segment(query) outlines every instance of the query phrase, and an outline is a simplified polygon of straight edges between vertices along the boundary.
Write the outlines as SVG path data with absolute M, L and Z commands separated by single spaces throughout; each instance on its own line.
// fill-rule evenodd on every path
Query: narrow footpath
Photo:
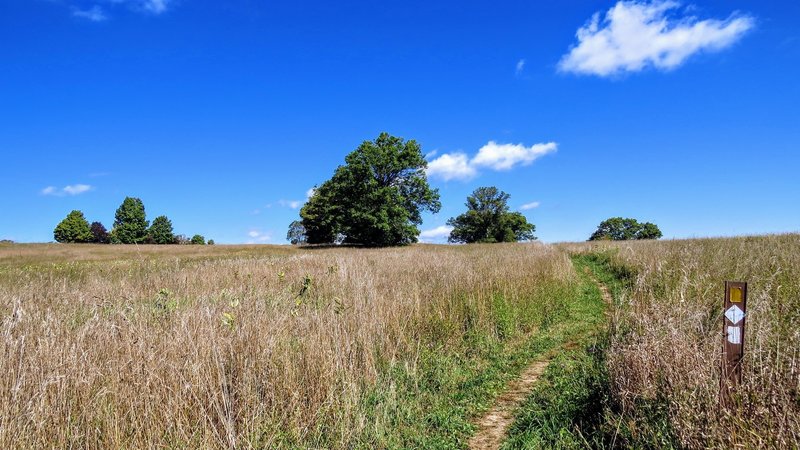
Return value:
M 474 424 L 479 428 L 469 442 L 469 449 L 474 450 L 498 450 L 506 438 L 508 429 L 513 422 L 516 411 L 529 395 L 540 377 L 545 371 L 554 353 L 550 352 L 543 358 L 535 361 L 526 368 L 517 379 L 511 381 L 504 392 L 498 396 L 492 408 Z M 584 272 L 597 286 L 601 293 L 604 302 L 610 306 L 612 302 L 612 298 L 607 286 L 599 281 L 591 272 L 588 267 L 584 267 Z M 569 343 L 563 347 L 569 347 Z

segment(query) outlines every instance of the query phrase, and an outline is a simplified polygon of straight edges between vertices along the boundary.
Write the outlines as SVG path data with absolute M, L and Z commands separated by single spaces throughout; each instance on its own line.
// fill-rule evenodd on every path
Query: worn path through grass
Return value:
M 576 257 L 572 260 L 581 281 L 580 296 L 569 312 L 570 317 L 560 327 L 560 344 L 534 361 L 515 379 L 510 382 L 504 392 L 498 396 L 492 408 L 476 422 L 478 430 L 469 442 L 469 448 L 475 450 L 499 449 L 506 442 L 506 447 L 515 448 L 533 448 L 547 446 L 535 433 L 531 434 L 529 429 L 520 434 L 521 426 L 517 424 L 510 439 L 506 439 L 510 427 L 517 417 L 524 421 L 527 406 L 531 406 L 529 399 L 539 380 L 545 373 L 553 360 L 558 358 L 559 368 L 577 352 L 579 358 L 585 356 L 587 344 L 596 349 L 597 340 L 605 320 L 605 307 L 611 305 L 612 299 L 608 287 L 596 278 L 590 265 L 586 260 Z M 555 437 L 563 434 L 563 429 L 548 436 Z M 545 420 L 550 420 L 545 413 L 539 417 Z M 575 374 L 565 373 L 566 377 L 575 377 Z M 572 367 L 580 372 L 583 367 Z

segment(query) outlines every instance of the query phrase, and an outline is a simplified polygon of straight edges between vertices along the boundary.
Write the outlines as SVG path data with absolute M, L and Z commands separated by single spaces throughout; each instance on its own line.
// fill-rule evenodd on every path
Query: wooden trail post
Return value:
M 723 345 L 721 375 L 720 398 L 723 405 L 728 407 L 733 406 L 733 395 L 742 381 L 742 361 L 744 354 L 744 340 L 747 294 L 747 282 L 741 282 L 725 281 L 723 332 Z

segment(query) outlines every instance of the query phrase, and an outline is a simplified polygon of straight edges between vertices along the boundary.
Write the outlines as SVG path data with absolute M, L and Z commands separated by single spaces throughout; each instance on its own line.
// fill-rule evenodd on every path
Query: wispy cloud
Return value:
M 525 210 L 529 210 L 537 208 L 541 205 L 541 203 L 537 201 L 527 203 L 520 206 L 519 209 L 525 211 Z
M 53 186 L 49 186 L 42 189 L 40 192 L 42 195 L 51 196 L 73 196 L 81 194 L 88 192 L 94 188 L 90 185 L 82 184 L 76 184 L 74 185 L 68 185 L 60 189 Z
M 284 207 L 288 207 L 292 209 L 298 209 L 303 203 L 302 201 L 296 200 L 284 200 L 282 199 L 278 201 L 278 205 Z
M 70 6 L 73 16 L 94 22 L 100 22 L 108 20 L 110 17 L 109 10 L 117 9 L 121 8 L 140 13 L 152 15 L 160 15 L 168 11 L 176 1 L 174 0 L 95 0 L 94 5 L 88 8 L 84 7 L 87 2 L 72 0 L 67 0 L 62 3 Z
M 73 8 L 72 13 L 74 17 L 78 17 L 84 19 L 94 22 L 100 22 L 104 21 L 108 19 L 108 17 L 103 9 L 98 5 L 94 5 L 92 8 L 86 9 Z
M 419 236 L 421 241 L 425 242 L 436 241 L 440 240 L 445 239 L 449 236 L 453 228 L 454 227 L 444 225 L 431 229 L 422 231 Z
M 316 190 L 315 188 L 309 188 L 306 192 L 306 198 L 309 199 L 313 196 Z
M 558 66 L 560 71 L 605 77 L 627 72 L 637 72 L 649 67 L 664 70 L 674 69 L 683 63 L 691 56 L 702 51 L 716 51 L 729 47 L 755 26 L 755 19 L 749 16 L 734 13 L 725 20 L 711 19 L 700 20 L 684 11 L 682 16 L 670 13 L 681 6 L 680 2 L 667 0 L 655 0 L 650 2 L 642 1 L 620 1 L 606 13 L 601 22 L 600 12 L 595 13 L 589 22 L 576 32 L 578 42 L 561 60 Z
M 489 169 L 497 171 L 506 171 L 518 166 L 528 166 L 541 157 L 557 150 L 557 144 L 553 142 L 535 144 L 529 147 L 522 144 L 500 144 L 494 141 L 490 141 L 478 150 L 477 154 L 470 159 L 464 152 L 457 152 L 444 154 L 428 163 L 427 176 L 440 178 L 446 181 L 455 179 L 466 180 L 476 177 L 481 169 Z
M 525 66 L 526 60 L 524 59 L 520 59 L 517 63 L 515 67 L 515 74 L 516 76 L 520 76 L 523 74 Z
M 246 242 L 249 244 L 259 243 L 263 243 L 271 241 L 272 237 L 271 233 L 261 231 L 257 229 L 251 229 L 247 234 L 250 239 Z

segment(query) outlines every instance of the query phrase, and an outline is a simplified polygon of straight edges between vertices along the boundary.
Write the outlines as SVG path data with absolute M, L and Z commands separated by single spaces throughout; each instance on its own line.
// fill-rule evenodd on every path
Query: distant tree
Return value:
M 91 242 L 93 236 L 88 222 L 81 211 L 77 210 L 73 210 L 58 224 L 54 230 L 54 238 L 57 242 L 64 243 L 86 243 Z
M 215 245 L 215 241 L 213 239 L 209 239 L 207 243 L 207 245 Z
M 111 238 L 113 243 L 129 244 L 139 243 L 143 243 L 147 237 L 148 223 L 146 219 L 145 210 L 143 203 L 139 198 L 126 197 L 121 205 L 116 212 L 114 226 L 111 233 Z
M 191 244 L 191 240 L 185 235 L 181 234 L 175 236 L 175 240 L 176 244 L 183 245 L 187 245 Z
M 172 222 L 167 217 L 162 215 L 155 218 L 152 223 L 152 224 L 148 230 L 147 242 L 161 245 L 168 244 L 172 244 L 176 243 L 176 238 L 173 232 Z
M 96 221 L 90 224 L 90 229 L 92 236 L 91 243 L 106 244 L 110 243 L 110 236 L 105 227 L 101 222 Z
M 201 235 L 197 234 L 192 237 L 190 241 L 192 245 L 205 245 L 205 238 Z
M 300 212 L 307 242 L 311 244 L 334 244 L 341 235 L 343 243 L 377 246 L 401 245 L 416 242 L 418 237 L 422 211 L 438 212 L 441 206 L 438 191 L 428 185 L 425 171 L 427 163 L 417 142 L 413 140 L 406 141 L 383 132 L 375 141 L 365 141 L 345 158 L 345 165 L 338 167 L 332 178 L 318 187 Z
M 658 239 L 663 236 L 660 230 L 654 223 L 640 223 L 635 219 L 630 218 L 614 217 L 603 221 L 589 238 L 590 241 L 603 240 L 629 240 Z
M 507 202 L 510 196 L 494 187 L 479 187 L 466 200 L 467 211 L 459 216 L 449 219 L 447 224 L 454 227 L 447 241 L 461 243 L 487 243 L 524 241 L 537 239 L 534 235 L 535 226 L 527 221 L 524 215 L 518 212 L 510 212 Z
M 303 226 L 302 221 L 296 220 L 290 224 L 288 231 L 286 239 L 293 245 L 300 245 L 306 243 L 306 232 Z
M 663 235 L 660 229 L 654 224 L 649 222 L 641 224 L 641 228 L 638 233 L 636 238 L 641 240 L 656 239 L 660 239 Z
M 0 244 L 4 244 L 6 245 L 8 244 L 12 244 L 16 243 L 12 240 L 8 239 L 2 239 L 1 241 L 0 239 Z

